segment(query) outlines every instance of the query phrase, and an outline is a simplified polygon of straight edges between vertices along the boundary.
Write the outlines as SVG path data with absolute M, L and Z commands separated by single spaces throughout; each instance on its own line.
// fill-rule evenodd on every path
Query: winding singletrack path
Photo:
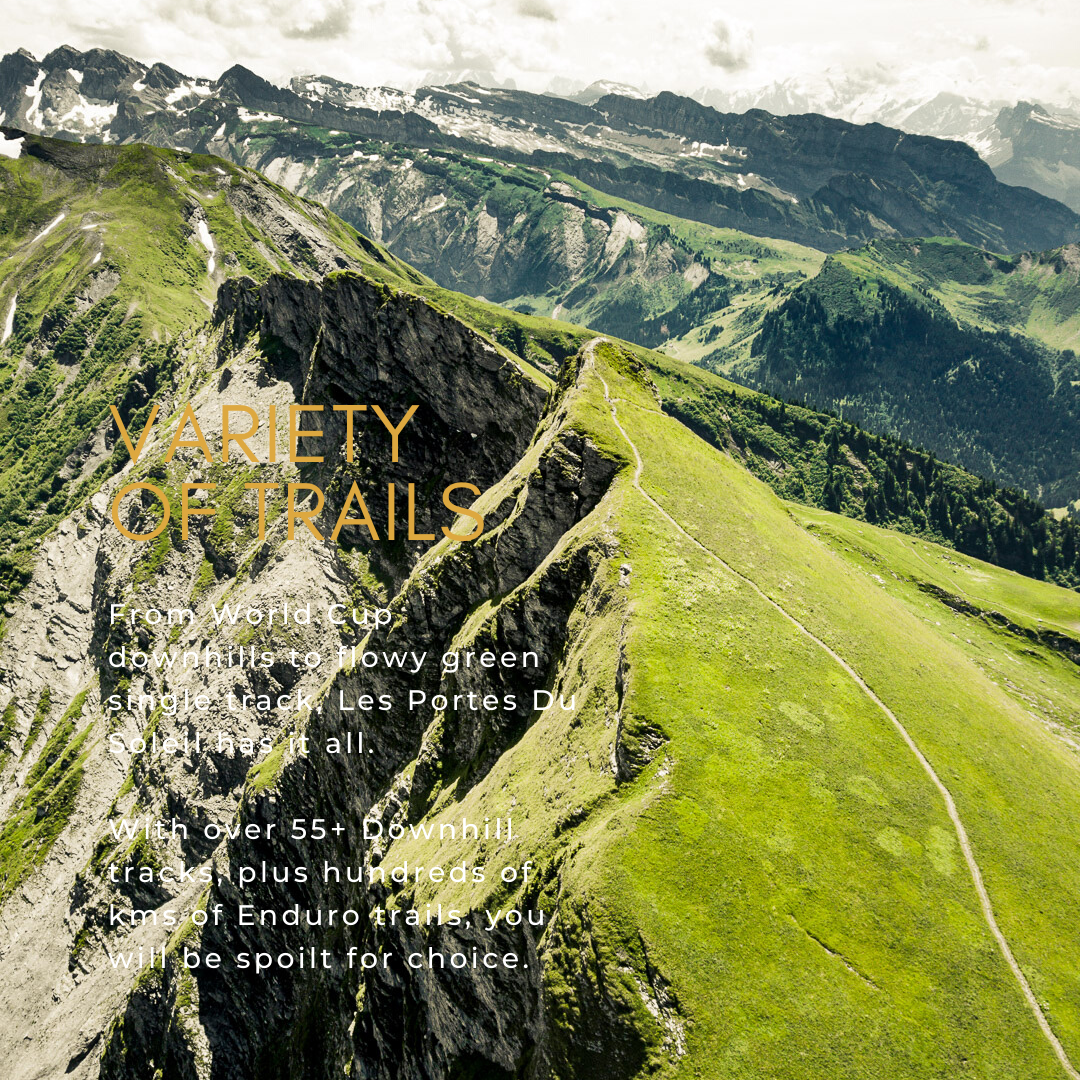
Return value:
M 967 833 L 950 792 L 897 716 L 876 694 L 852 666 L 757 585 L 754 581 L 732 566 L 690 533 L 650 495 L 645 491 L 640 482 L 644 459 L 618 419 L 615 399 L 611 397 L 608 384 L 596 369 L 594 349 L 607 339 L 599 338 L 591 340 L 586 347 L 588 360 L 604 389 L 605 402 L 609 405 L 613 422 L 634 454 L 636 465 L 632 481 L 636 490 L 676 530 L 704 553 L 746 584 L 763 600 L 801 633 L 826 653 L 858 686 L 891 722 L 941 795 L 952 823 L 977 893 L 984 918 L 1019 986 L 1031 1012 L 1066 1073 L 1073 1080 L 1080 1080 L 1080 1074 L 1073 1065 L 1048 1021 L 999 926 Z

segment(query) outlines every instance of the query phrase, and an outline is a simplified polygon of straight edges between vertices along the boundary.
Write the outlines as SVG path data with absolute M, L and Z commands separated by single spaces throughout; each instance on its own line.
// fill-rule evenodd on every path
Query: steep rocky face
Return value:
M 416 297 L 379 288 L 360 276 L 341 273 L 317 286 L 277 275 L 258 288 L 251 282 L 231 282 L 222 290 L 215 318 L 224 323 L 235 341 L 255 330 L 262 351 L 275 357 L 279 370 L 291 372 L 298 400 L 325 406 L 318 423 L 334 447 L 344 448 L 348 443 L 345 413 L 331 411 L 334 404 L 376 402 L 395 423 L 414 405 L 419 409 L 411 425 L 421 433 L 414 441 L 403 436 L 400 460 L 392 461 L 392 443 L 354 425 L 355 465 L 347 466 L 340 453 L 302 470 L 324 489 L 342 501 L 353 480 L 385 489 L 369 508 L 381 536 L 388 535 L 385 485 L 394 482 L 403 493 L 413 481 L 427 492 L 441 493 L 446 485 L 463 479 L 485 490 L 521 452 L 521 439 L 534 426 L 546 396 L 544 376 L 526 368 L 455 319 Z M 400 540 L 392 557 L 402 573 L 425 544 Z M 418 518 L 417 532 L 427 532 L 430 519 L 446 512 L 438 504 Z M 348 528 L 343 536 L 358 539 L 365 531 Z M 376 547 L 381 562 L 386 554 Z
M 1073 214 L 1054 202 L 1002 184 L 967 144 L 902 133 L 876 124 L 861 126 L 817 115 L 777 117 L 756 109 L 744 114 L 721 114 L 692 100 L 665 93 L 644 102 L 612 96 L 598 101 L 596 108 L 614 122 L 633 127 L 677 133 L 698 141 L 743 148 L 745 168 L 770 178 L 783 189 L 832 213 L 838 226 L 856 235 L 863 229 L 858 216 L 868 211 L 890 225 L 899 235 L 955 235 L 967 241 L 1006 251 L 1030 245 L 1040 248 L 1056 246 L 1062 238 L 1074 239 L 1079 225 Z M 1043 219 L 1036 225 L 1032 215 Z
M 6 56 L 0 63 L 0 118 L 10 124 L 49 134 L 88 135 L 99 139 L 116 117 L 119 103 L 146 71 L 145 66 L 111 50 L 94 49 L 82 54 L 67 45 L 50 52 L 40 63 L 24 51 Z
M 447 287 L 510 305 L 525 314 L 548 314 L 653 346 L 682 333 L 728 303 L 732 292 L 770 287 L 776 282 L 771 263 L 785 258 L 771 246 L 757 241 L 742 246 L 709 230 L 681 231 L 642 208 L 602 205 L 602 197 L 540 171 L 498 164 L 482 155 L 409 151 L 380 145 L 369 154 L 351 149 L 351 141 L 326 147 L 295 133 L 271 130 L 252 140 L 244 127 L 227 126 L 212 148 L 327 206 Z M 815 252 L 804 252 L 789 261 L 813 269 Z
M 1027 187 L 1058 200 L 1080 213 L 1080 119 L 1074 116 L 1052 114 L 1040 106 L 1022 101 L 1012 108 L 1002 108 L 993 125 L 1003 143 L 989 159 L 997 176 L 1006 183 Z
M 3 912 L 5 961 L 20 975 L 4 989 L 4 1043 L 15 1077 L 53 1071 L 95 1076 L 102 1029 L 138 972 L 110 962 L 109 951 L 158 947 L 169 931 L 164 910 L 190 910 L 202 887 L 199 874 L 214 845 L 199 839 L 203 827 L 228 822 L 261 738 L 272 739 L 282 721 L 278 716 L 226 708 L 227 695 L 311 693 L 319 676 L 284 664 L 265 671 L 214 665 L 112 665 L 108 659 L 120 649 L 162 655 L 224 644 L 210 629 L 209 603 L 220 600 L 245 554 L 259 567 L 244 592 L 252 604 L 267 603 L 302 584 L 317 602 L 329 603 L 340 594 L 341 571 L 331 556 L 302 540 L 292 547 L 287 565 L 268 546 L 259 553 L 249 549 L 255 529 L 254 509 L 226 496 L 217 522 L 202 519 L 183 543 L 175 520 L 157 544 L 134 544 L 122 538 L 108 516 L 112 495 L 135 475 L 129 469 L 107 482 L 81 515 L 62 524 L 7 624 L 2 650 L 3 696 L 15 718 L 3 780 L 6 809 L 4 833 L 5 881 Z M 259 366 L 237 362 L 230 388 L 263 407 L 293 400 L 292 386 Z M 147 814 L 176 822 L 188 835 L 175 835 L 156 857 L 138 836 L 113 835 L 108 823 Z M 198 620 L 112 621 L 113 605 L 197 612 Z M 160 464 L 166 442 L 152 437 L 141 472 L 176 496 L 167 468 Z M 213 339 L 205 335 L 181 351 L 187 374 L 213 367 Z M 221 407 L 216 380 L 191 395 L 200 421 L 210 430 Z M 214 704 L 203 712 L 171 711 L 159 704 L 164 694 L 209 694 Z M 332 649 L 338 637 L 319 626 L 294 628 L 295 647 Z M 125 506 L 125 522 L 143 533 L 154 524 L 152 507 L 133 496 Z M 161 749 L 166 738 L 186 747 L 196 728 L 212 732 L 205 747 L 184 754 Z M 113 740 L 155 739 L 154 751 L 117 755 Z M 125 880 L 125 873 L 145 864 L 173 869 L 172 879 L 156 872 L 151 881 Z M 111 906 L 156 912 L 144 921 L 114 923 Z M 177 406 L 182 388 L 176 383 L 158 394 L 164 408 Z M 218 467 L 213 478 L 226 483 L 227 467 Z M 45 685 L 52 691 L 47 708 L 40 707 Z M 111 880 L 107 866 L 117 865 L 118 880 Z M 287 468 L 274 478 L 289 480 Z
M 547 688 L 578 704 L 584 717 L 595 694 L 606 712 L 617 696 L 611 655 L 582 669 L 591 639 L 605 639 L 623 604 L 611 591 L 613 542 L 583 529 L 605 494 L 616 466 L 569 422 L 576 389 L 572 375 L 535 438 L 481 501 L 491 527 L 475 545 L 440 545 L 427 553 L 391 602 L 392 629 L 367 635 L 363 649 L 536 651 L 539 666 L 522 674 L 426 671 L 421 677 L 347 669 L 336 676 L 302 726 L 314 750 L 308 755 L 285 754 L 242 803 L 242 819 L 276 824 L 275 836 L 288 836 L 289 822 L 301 814 L 349 826 L 330 844 L 304 850 L 305 854 L 367 875 L 386 856 L 385 845 L 364 839 L 364 818 L 385 826 L 415 820 L 434 808 L 449 777 L 458 776 L 456 800 L 465 799 L 534 723 L 551 724 L 531 707 L 532 691 Z M 571 905 L 560 915 L 556 900 L 544 917 L 560 921 L 555 935 L 535 926 L 485 932 L 479 911 L 472 926 L 429 933 L 402 925 L 380 930 L 372 921 L 376 908 L 409 904 L 410 890 L 336 880 L 236 888 L 236 867 L 296 862 L 288 842 L 244 843 L 221 850 L 208 905 L 235 911 L 239 903 L 359 912 L 359 926 L 346 936 L 303 928 L 249 928 L 229 919 L 202 935 L 200 947 L 230 954 L 248 949 L 287 951 L 335 942 L 401 956 L 426 947 L 513 949 L 531 965 L 530 974 L 478 972 L 462 979 L 434 972 L 413 977 L 400 963 L 366 977 L 339 964 L 331 971 L 295 972 L 287 980 L 254 978 L 238 971 L 189 975 L 171 962 L 161 977 L 138 986 L 104 1049 L 103 1077 L 135 1077 L 152 1067 L 183 1076 L 201 1057 L 220 1076 L 336 1076 L 344 1067 L 368 1077 L 467 1075 L 468 1068 L 542 1076 L 582 1056 L 555 1027 L 543 970 L 586 946 L 590 934 Z M 495 714 L 396 707 L 369 732 L 374 744 L 371 755 L 325 756 L 319 749 L 357 723 L 342 707 L 362 693 L 389 694 L 399 703 L 418 690 L 430 694 L 516 694 L 518 709 Z M 612 1051 L 605 1075 L 628 1076 L 645 1054 L 616 991 L 600 988 L 595 1000 L 582 989 L 582 1008 L 593 1013 L 597 1044 Z M 558 866 L 558 845 L 535 866 L 539 884 L 518 902 L 539 902 L 539 888 L 550 894 Z M 198 1002 L 197 1009 L 179 1008 L 179 997 Z M 542 853 L 542 840 L 533 836 L 529 850 Z M 585 987 L 600 974 L 584 971 Z
M 8 546 L 3 560 L 4 630 L 0 656 L 0 804 L 2 811 L 0 898 L 4 959 L 19 973 L 3 994 L 4 1046 L 20 1053 L 12 1075 L 95 1074 L 102 1030 L 137 972 L 109 961 L 108 949 L 158 947 L 169 933 L 162 911 L 191 909 L 202 888 L 198 875 L 216 845 L 198 837 L 201 828 L 230 819 L 248 771 L 289 715 L 226 709 L 227 695 L 310 696 L 326 676 L 277 662 L 268 670 L 150 664 L 146 673 L 108 662 L 120 650 L 155 653 L 274 644 L 275 633 L 215 635 L 209 606 L 239 589 L 255 607 L 301 591 L 314 604 L 387 598 L 367 559 L 300 536 L 280 552 L 283 500 L 267 499 L 268 540 L 259 544 L 257 506 L 243 490 L 247 463 L 210 464 L 183 451 L 171 466 L 161 461 L 171 432 L 158 423 L 135 475 L 107 408 L 113 402 L 130 423 L 145 422 L 153 398 L 163 418 L 190 399 L 206 432 L 220 431 L 221 401 L 238 399 L 281 416 L 309 387 L 429 412 L 431 443 L 416 442 L 399 467 L 411 482 L 439 456 L 443 466 L 475 467 L 476 479 L 499 475 L 518 452 L 507 432 L 488 439 L 494 391 L 485 378 L 506 383 L 496 408 L 515 419 L 518 440 L 527 440 L 546 396 L 541 375 L 513 375 L 504 352 L 416 298 L 401 300 L 374 279 L 425 281 L 319 208 L 229 166 L 141 148 L 85 147 L 18 134 L 19 156 L 0 167 L 6 192 L 0 293 L 13 314 L 3 345 L 5 431 L 0 488 Z M 138 545 L 122 539 L 109 517 L 111 496 L 136 476 L 164 487 L 176 508 L 180 478 L 216 482 L 220 517 L 195 519 L 186 542 L 175 518 L 158 541 Z M 289 267 L 292 279 L 271 278 L 275 316 L 265 355 L 223 308 L 217 326 L 202 326 L 211 289 L 245 270 L 262 278 Z M 157 857 L 130 836 L 114 836 L 107 825 L 146 814 L 177 820 L 191 837 L 174 837 Z M 196 727 L 213 732 L 208 747 L 118 756 L 109 738 L 172 740 L 189 747 Z M 180 882 L 110 881 L 108 865 L 131 871 L 145 859 L 197 875 Z M 291 646 L 332 654 L 343 632 L 325 625 L 291 628 Z M 196 612 L 197 621 L 112 621 L 112 606 Z M 336 278 L 327 310 L 304 276 L 362 265 L 374 278 Z M 127 499 L 122 519 L 140 533 L 155 523 L 156 499 Z M 166 693 L 211 696 L 215 707 L 200 714 L 164 709 L 158 699 Z M 332 421 L 327 486 L 348 480 L 340 466 L 344 437 Z M 388 579 L 406 574 L 418 544 L 400 544 L 383 562 Z M 111 904 L 156 912 L 145 925 L 119 926 L 109 917 Z M 225 295 L 242 297 L 259 322 L 258 289 L 247 277 Z M 426 489 L 418 499 L 418 517 L 453 521 Z M 365 341 L 367 366 L 353 369 L 338 350 Z M 373 475 L 385 449 L 368 438 L 359 457 Z M 301 481 L 296 467 L 268 467 L 263 480 Z M 440 349 L 451 361 L 444 386 L 434 370 Z M 483 393 L 455 400 L 466 384 Z M 372 507 L 382 521 L 386 495 Z M 266 456 L 265 434 L 253 443 Z
M 346 218 L 449 287 L 499 302 L 512 302 L 523 312 L 545 311 L 653 346 L 679 332 L 676 308 L 704 285 L 699 305 L 704 311 L 723 306 L 727 279 L 710 269 L 710 257 L 669 231 L 626 211 L 597 207 L 567 184 L 524 173 L 522 180 L 474 166 L 466 176 L 486 188 L 486 197 L 472 200 L 452 171 L 433 160 L 413 162 L 382 158 L 351 169 L 347 185 L 314 169 L 290 178 L 305 193 L 330 197 Z M 280 155 L 263 153 L 261 157 L 271 176 L 286 176 L 290 167 Z
M 3 97 L 4 104 L 2 108 L 4 119 L 13 119 L 24 106 L 22 99 L 26 87 L 32 87 L 38 76 L 38 65 L 36 59 L 25 48 L 4 56 L 0 63 L 0 93 Z

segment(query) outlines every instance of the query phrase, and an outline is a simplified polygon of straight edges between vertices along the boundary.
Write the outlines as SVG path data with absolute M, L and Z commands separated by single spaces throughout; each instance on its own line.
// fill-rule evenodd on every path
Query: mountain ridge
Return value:
M 132 75 L 150 70 L 127 59 L 108 102 L 86 99 L 70 76 L 68 51 L 49 68 L 39 67 L 29 82 L 28 56 L 18 53 L 1 62 L 0 85 L 8 89 L 0 104 L 8 123 L 21 120 L 38 129 L 49 115 L 48 133 L 57 134 L 70 119 L 75 137 L 164 140 L 193 149 L 208 149 L 222 121 L 255 113 L 410 145 L 496 152 L 506 160 L 543 167 L 553 164 L 615 194 L 716 225 L 752 226 L 750 231 L 834 248 L 876 235 L 951 234 L 1006 251 L 1049 248 L 1080 236 L 1080 216 L 1031 192 L 998 184 L 966 146 L 855 126 L 822 117 L 810 122 L 748 114 L 739 119 L 665 92 L 645 102 L 608 95 L 593 106 L 517 91 L 446 87 L 397 96 L 396 107 L 372 109 L 343 95 L 336 80 L 329 92 L 344 104 L 322 102 L 317 92 L 279 89 L 237 64 L 216 83 L 185 79 L 165 96 L 150 94 Z M 854 142 L 849 161 L 831 166 L 815 140 L 839 152 Z M 943 154 L 951 164 L 944 172 L 935 164 Z M 755 169 L 743 168 L 747 158 L 754 158 Z

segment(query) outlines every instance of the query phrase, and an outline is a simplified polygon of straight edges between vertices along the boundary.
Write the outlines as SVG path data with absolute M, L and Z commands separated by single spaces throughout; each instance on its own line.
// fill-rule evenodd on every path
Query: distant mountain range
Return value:
M 998 178 L 1011 185 L 1029 187 L 1080 211 L 1080 101 L 1064 105 L 998 100 L 988 101 L 952 92 L 838 76 L 815 79 L 791 78 L 761 88 L 733 92 L 702 90 L 695 95 L 700 101 L 721 111 L 743 112 L 759 108 L 780 116 L 816 112 L 861 124 L 878 123 L 907 132 L 967 142 L 993 167 Z
M 61 137 L 119 142 L 140 141 L 223 153 L 257 134 L 252 125 L 287 122 L 424 149 L 491 150 L 504 160 L 548 170 L 557 167 L 612 193 L 678 216 L 835 250 L 878 237 L 949 235 L 1002 252 L 1050 248 L 1080 237 L 1080 216 L 1057 203 L 999 182 L 968 146 L 815 115 L 777 117 L 762 111 L 724 113 L 667 92 L 646 100 L 613 93 L 577 101 L 467 83 L 415 91 L 356 87 L 328 77 L 309 77 L 281 89 L 238 65 L 213 82 L 192 78 L 160 63 L 150 67 L 111 51 L 61 47 L 39 61 L 23 50 L 0 60 L 0 118 L 7 124 Z
M 816 78 L 792 77 L 761 87 L 739 90 L 701 89 L 694 96 L 701 102 L 722 111 L 743 112 L 759 108 L 781 116 L 815 112 L 862 124 L 877 123 L 915 133 L 972 142 L 993 122 L 998 110 L 1010 103 L 1004 100 L 984 101 L 954 92 L 915 86 L 884 84 L 880 81 L 836 74 Z
M 995 120 L 994 128 L 1001 137 L 999 144 L 988 148 L 984 156 L 994 169 L 997 176 L 1006 183 L 1027 186 L 1060 201 L 1080 212 L 1080 116 L 1050 113 L 1039 105 L 1022 102 L 1012 108 L 1003 108 Z

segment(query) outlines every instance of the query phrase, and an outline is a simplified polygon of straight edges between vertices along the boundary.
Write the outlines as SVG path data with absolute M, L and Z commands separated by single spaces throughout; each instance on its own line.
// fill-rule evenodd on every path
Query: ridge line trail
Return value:
M 807 638 L 824 651 L 856 684 L 893 724 L 942 797 L 976 889 L 984 918 L 1014 976 L 1035 1019 L 1066 1073 L 1074 1080 L 1080 1077 L 1050 1025 L 998 924 L 965 828 L 950 792 L 900 720 L 841 655 L 811 631 L 748 577 L 728 563 L 689 532 L 651 496 L 645 491 L 640 482 L 644 459 L 618 419 L 615 399 L 611 397 L 607 382 L 596 368 L 594 350 L 596 345 L 605 342 L 604 337 L 591 340 L 586 347 L 588 360 L 604 389 L 605 402 L 609 405 L 613 422 L 633 453 L 636 461 L 632 482 L 634 487 L 679 533 L 732 574 L 750 586 L 755 593 Z

